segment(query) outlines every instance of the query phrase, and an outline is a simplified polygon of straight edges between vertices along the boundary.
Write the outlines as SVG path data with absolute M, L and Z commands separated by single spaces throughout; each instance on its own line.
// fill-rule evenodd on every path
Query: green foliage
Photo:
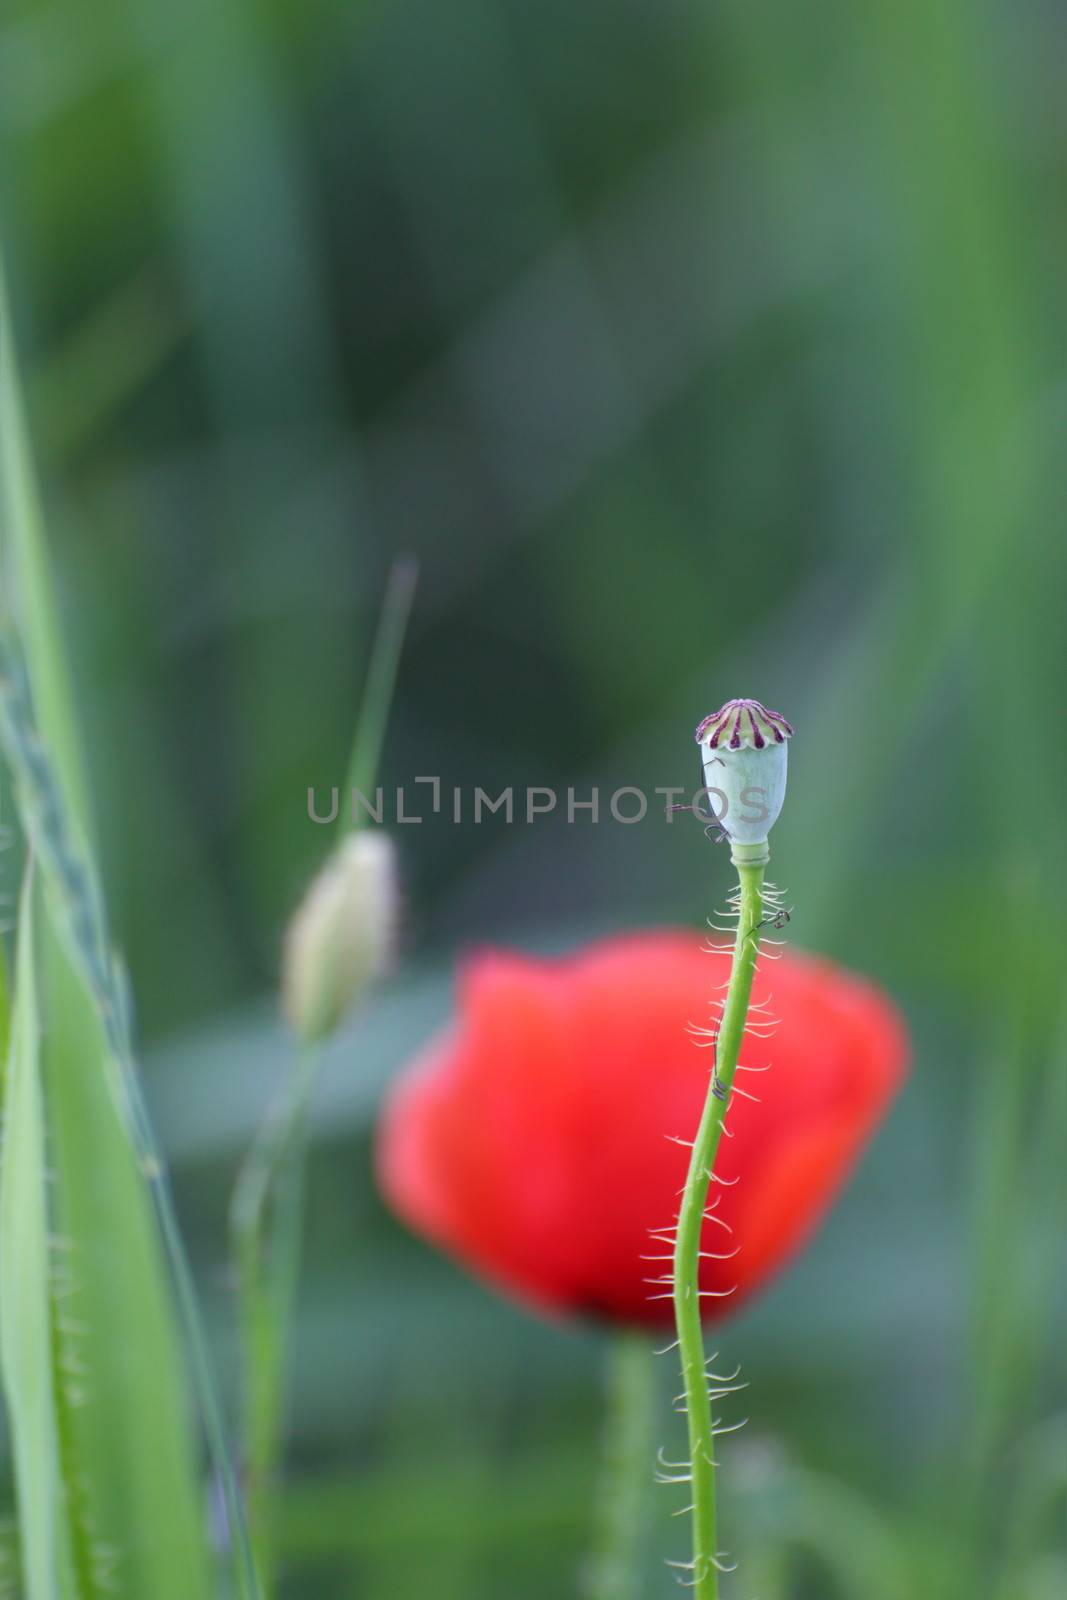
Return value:
M 39 1351 L 69 1362 L 62 1340 L 66 1327 L 79 1328 L 78 1369 L 83 1405 L 76 1407 L 53 1395 L 46 1433 L 43 1401 L 21 1436 L 41 1478 L 22 1496 L 23 1515 L 33 1516 L 45 1483 L 52 1485 L 41 1505 L 69 1507 L 75 1548 L 42 1565 L 51 1543 L 32 1523 L 25 1564 L 32 1595 L 60 1594 L 74 1580 L 85 1595 L 100 1569 L 86 1549 L 89 1512 L 81 1513 L 88 1496 L 104 1550 L 121 1562 L 124 1581 L 146 1597 L 208 1594 L 208 1558 L 171 1302 L 148 1199 L 150 1143 L 136 1147 L 136 1083 L 122 1061 L 125 1021 L 92 868 L 82 852 L 87 834 L 84 788 L 70 699 L 67 694 L 43 531 L 23 419 L 9 322 L 0 279 L 0 446 L 3 463 L 3 557 L 22 640 L 5 624 L 2 672 L 4 748 L 21 804 L 20 820 L 45 874 L 39 977 L 36 955 L 26 955 L 50 1023 L 44 1047 L 23 1021 L 46 1092 L 31 1108 L 49 1130 L 54 1167 L 56 1224 L 65 1250 L 65 1317 Z M 48 1277 L 48 1236 L 42 1220 L 39 1238 L 24 1242 L 19 1259 L 26 1262 L 41 1252 L 36 1270 Z M 53 768 L 33 721 L 30 686 L 44 733 L 57 757 Z M 26 1162 L 32 1162 L 34 1125 L 27 1111 Z M 29 1342 L 17 1326 L 8 1336 Z M 9 1409 L 17 1390 L 8 1384 Z
M 117 1552 L 117 1575 L 130 1593 L 169 1600 L 210 1594 L 202 1490 L 196 1468 L 182 1355 L 143 1172 L 119 1116 L 110 1083 L 109 1045 L 92 999 L 52 929 L 46 951 L 45 979 L 53 1022 L 45 1047 L 53 1162 L 57 1175 L 57 1223 L 72 1281 L 66 1307 L 81 1330 L 78 1347 L 85 1401 L 71 1417 L 72 1453 L 79 1474 L 91 1487 L 95 1522 L 105 1544 Z
M 1067 212 L 1055 10 L 893 0 L 641 5 L 409 0 L 390 6 L 201 0 L 179 16 L 159 0 L 21 0 L 0 23 L 5 216 L 34 436 L 47 452 L 48 559 L 13 386 L 0 389 L 6 497 L 3 582 L 80 853 L 91 835 L 153 1050 L 148 1082 L 218 1350 L 229 1351 L 234 1306 L 219 1292 L 232 1176 L 292 1058 L 272 1001 L 280 930 L 324 843 L 303 809 L 307 785 L 340 785 L 367 642 L 389 564 L 414 549 L 424 574 L 383 755 L 385 787 L 440 772 L 446 811 L 398 833 L 411 909 L 407 963 L 393 991 L 326 1051 L 309 1117 L 308 1263 L 293 1339 L 292 1451 L 276 1531 L 289 1596 L 532 1600 L 573 1593 L 593 1514 L 602 1350 L 595 1334 L 544 1326 L 499 1304 L 389 1222 L 373 1191 L 371 1139 L 382 1084 L 446 1017 L 456 952 L 491 937 L 559 947 L 607 927 L 701 919 L 727 867 L 689 826 L 452 826 L 449 785 L 696 783 L 689 730 L 710 704 L 746 685 L 793 719 L 809 749 L 864 716 L 884 730 L 868 761 L 831 774 L 833 828 L 799 742 L 774 857 L 798 910 L 789 937 L 870 973 L 900 1000 L 916 1045 L 913 1080 L 826 1229 L 781 1283 L 721 1334 L 726 1358 L 745 1361 L 753 1443 L 723 1441 L 724 1526 L 747 1528 L 741 1576 L 765 1600 L 808 1600 L 841 1591 L 1042 1600 L 1062 1590 L 1052 1366 L 1062 1339 L 1063 1010 L 1055 938 L 1062 895 L 1062 450 L 1065 380 L 1057 311 Z M 44 1102 L 56 1206 L 92 1268 L 75 1273 L 98 1373 L 74 1419 L 101 1499 L 100 1540 L 131 1546 L 128 1484 L 144 1484 L 146 1542 L 163 1551 L 178 1525 L 193 1581 L 205 1558 L 181 1367 L 149 1201 L 106 1081 L 113 1064 L 53 906 L 41 907 Z M 685 1554 L 666 1505 L 650 1539 L 644 1593 L 665 1592 L 661 1556 Z M 1008 836 L 993 755 L 1025 795 L 1026 832 Z M 59 655 L 77 663 L 77 728 Z

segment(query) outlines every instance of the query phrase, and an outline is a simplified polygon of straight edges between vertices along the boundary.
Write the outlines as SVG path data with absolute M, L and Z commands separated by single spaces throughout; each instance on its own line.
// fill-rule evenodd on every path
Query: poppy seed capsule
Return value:
M 324 1037 L 335 1029 L 372 984 L 383 976 L 393 957 L 398 916 L 398 899 L 394 848 L 384 833 L 360 831 L 344 839 L 311 883 L 287 930 L 282 971 L 282 1002 L 285 1015 L 296 1032 L 307 1040 Z
M 698 725 L 695 736 L 701 750 L 706 789 L 717 819 L 735 847 L 741 847 L 741 859 L 757 860 L 750 847 L 766 846 L 768 835 L 781 810 L 786 788 L 788 741 L 794 730 L 785 718 L 752 699 L 732 699 Z

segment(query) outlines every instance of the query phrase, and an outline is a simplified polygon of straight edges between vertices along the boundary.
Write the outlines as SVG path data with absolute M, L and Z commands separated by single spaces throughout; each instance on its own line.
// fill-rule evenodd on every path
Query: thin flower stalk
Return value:
M 656 1389 L 652 1342 L 643 1330 L 617 1330 L 609 1341 L 607 1368 L 607 1402 L 604 1433 L 602 1476 L 593 1530 L 592 1545 L 584 1592 L 588 1600 L 639 1600 L 643 1546 L 648 1524 L 650 1475 L 647 1467 L 653 1435 Z
M 732 1094 L 758 960 L 764 915 L 764 875 L 769 856 L 768 834 L 784 803 L 789 739 L 793 731 L 787 720 L 752 699 L 732 700 L 703 721 L 696 731 L 709 799 L 716 795 L 722 807 L 716 814 L 723 832 L 731 841 L 731 856 L 740 884 L 733 904 L 737 921 L 730 975 L 717 1026 L 712 1031 L 712 1072 L 682 1195 L 674 1241 L 673 1294 L 688 1435 L 689 1471 L 682 1477 L 690 1486 L 693 1560 L 679 1564 L 698 1600 L 718 1600 L 720 1572 L 731 1570 L 718 1548 L 715 1437 L 720 1430 L 713 1413 L 702 1326 L 700 1274 L 701 1246 L 711 1183 L 723 1181 L 714 1170 Z
M 674 1251 L 674 1302 L 688 1431 L 693 1535 L 692 1588 L 698 1600 L 717 1600 L 719 1573 L 724 1564 L 717 1547 L 717 1516 L 714 1447 L 715 1429 L 702 1329 L 699 1266 L 702 1234 L 714 1169 L 737 1066 L 759 951 L 759 931 L 763 918 L 764 863 L 737 862 L 740 889 L 736 935 L 730 979 L 716 1039 L 714 1066 L 702 1118 L 692 1148 L 690 1165 L 680 1207 Z M 734 846 L 739 851 L 760 847 Z

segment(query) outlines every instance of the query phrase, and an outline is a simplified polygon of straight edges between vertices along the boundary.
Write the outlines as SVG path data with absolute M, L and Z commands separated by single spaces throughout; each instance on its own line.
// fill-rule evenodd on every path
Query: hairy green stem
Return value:
M 639 1600 L 642 1545 L 647 1522 L 656 1387 L 652 1345 L 647 1336 L 634 1330 L 615 1334 L 608 1349 L 602 1480 L 586 1587 L 587 1600 Z
M 732 857 L 740 879 L 738 922 L 729 984 L 717 1034 L 713 1073 L 692 1154 L 680 1208 L 674 1249 L 674 1305 L 686 1408 L 691 1476 L 693 1553 L 692 1587 L 696 1600 L 716 1600 L 719 1594 L 713 1421 L 702 1331 L 699 1274 L 701 1239 L 710 1182 L 738 1060 L 759 949 L 759 929 L 762 919 L 762 888 L 767 855 L 766 845 L 747 846 L 734 844 Z

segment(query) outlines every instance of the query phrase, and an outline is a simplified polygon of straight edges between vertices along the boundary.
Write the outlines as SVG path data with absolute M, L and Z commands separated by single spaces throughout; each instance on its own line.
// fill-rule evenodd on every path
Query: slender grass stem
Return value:
M 403 646 L 418 578 L 418 561 L 407 555 L 396 560 L 391 568 L 378 626 L 372 646 L 348 770 L 346 792 L 340 812 L 340 832 L 347 831 L 348 804 L 352 789 L 367 795 L 375 784 Z
M 739 874 L 740 892 L 737 930 L 729 985 L 716 1040 L 715 1064 L 692 1154 L 678 1219 L 674 1256 L 674 1303 L 686 1409 L 691 1470 L 693 1555 L 691 1583 L 696 1600 L 718 1600 L 717 1521 L 713 1424 L 702 1329 L 699 1284 L 699 1256 L 707 1196 L 739 1055 L 759 949 L 759 928 L 762 918 L 762 888 L 767 855 L 766 845 L 749 846 L 734 844 L 732 858 Z
M 602 1477 L 586 1589 L 588 1600 L 637 1600 L 640 1592 L 640 1561 L 647 1520 L 656 1387 L 653 1352 L 649 1339 L 637 1331 L 616 1333 L 609 1346 L 607 1362 L 607 1396 Z
M 305 1033 L 297 1063 L 268 1112 L 239 1171 L 230 1210 L 231 1243 L 237 1270 L 243 1362 L 243 1428 L 248 1507 L 255 1564 L 265 1596 L 274 1589 L 273 1496 L 282 1456 L 289 1352 L 301 1263 L 307 1152 L 307 1112 L 321 1060 L 321 1041 L 335 1025 L 332 1010 L 329 1029 Z M 417 561 L 402 557 L 392 567 L 371 652 L 349 767 L 346 802 L 339 810 L 341 836 L 355 827 L 347 802 L 352 788 L 367 794 L 374 785 L 418 574 Z M 321 975 L 326 987 L 337 977 Z
M 182 1241 L 168 1181 L 159 1157 L 149 1154 L 143 1166 L 151 1175 L 151 1190 L 188 1346 L 190 1363 L 197 1389 L 202 1399 L 210 1397 L 204 1405 L 204 1424 L 222 1494 L 237 1562 L 239 1591 L 244 1600 L 260 1600 L 261 1592 L 255 1574 L 246 1513 L 234 1471 L 194 1282 Z
M 235 1188 L 230 1216 L 233 1250 L 238 1272 L 242 1323 L 246 1489 L 255 1559 L 264 1593 L 271 1593 L 273 1565 L 271 1498 L 281 1455 L 288 1355 L 299 1268 L 303 1210 L 307 1110 L 322 1054 L 317 1046 L 309 1044 L 300 1057 L 295 1071 L 288 1077 L 243 1162 Z

